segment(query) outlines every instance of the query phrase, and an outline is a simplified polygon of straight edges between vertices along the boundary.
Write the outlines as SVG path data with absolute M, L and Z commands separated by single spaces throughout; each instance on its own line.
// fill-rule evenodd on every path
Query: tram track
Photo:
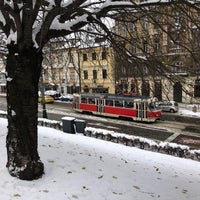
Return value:
M 145 137 L 156 140 L 161 141 L 165 140 L 166 139 L 173 134 L 173 133 L 168 130 L 168 128 L 160 126 L 159 127 L 155 126 L 160 122 L 154 123 L 148 123 L 136 122 L 118 119 L 119 118 L 113 118 L 105 117 L 94 115 L 90 115 L 77 113 L 70 109 L 64 112 L 62 108 L 54 110 L 56 109 L 50 108 L 52 109 L 48 109 L 48 114 L 53 114 L 58 113 L 56 114 L 60 116 L 60 120 L 63 116 L 68 116 L 76 118 L 85 120 L 87 124 L 87 126 L 91 126 L 91 127 L 109 130 L 114 131 L 119 133 L 123 133 L 131 135 L 137 135 L 135 136 Z
M 104 117 L 92 115 L 88 115 L 74 112 L 71 107 L 71 104 L 58 102 L 54 102 L 56 103 L 46 105 L 48 117 L 50 119 L 59 121 L 63 120 L 61 118 L 65 116 L 70 116 L 79 119 L 84 119 L 86 122 L 88 127 L 92 127 L 110 130 L 120 133 L 124 133 L 147 138 L 152 139 L 157 141 L 176 142 L 178 141 L 177 138 L 180 140 L 184 137 L 184 141 L 190 141 L 192 140 L 199 144 L 195 147 L 200 149 L 200 124 L 191 123 L 191 121 L 198 121 L 190 119 L 191 120 L 186 119 L 180 122 L 175 121 L 176 114 L 168 114 L 172 117 L 169 118 L 174 120 L 172 121 L 166 120 L 165 118 L 154 123 L 146 123 L 136 122 L 124 120 L 113 118 Z M 5 97 L 3 98 L 1 97 L 0 101 L 1 110 L 6 110 L 6 102 Z M 41 104 L 38 104 L 38 112 L 39 112 L 38 116 L 42 118 L 42 108 Z M 186 144 L 185 142 L 180 144 Z
M 117 118 L 101 117 L 103 116 L 91 115 L 83 114 L 75 112 L 72 109 L 69 105 L 62 107 L 56 106 L 52 105 L 48 105 L 48 113 L 54 114 L 57 112 L 60 116 L 60 121 L 63 116 L 70 116 L 75 118 L 82 119 L 86 121 L 88 127 L 92 127 L 96 128 L 109 130 L 121 133 L 129 134 L 142 137 L 148 138 L 157 141 L 176 142 L 176 138 L 185 137 L 185 136 L 194 138 L 195 141 L 200 140 L 200 125 L 196 124 L 186 123 L 188 122 L 182 122 L 163 120 L 159 120 L 154 123 L 149 123 L 135 122 L 126 120 L 122 120 Z M 200 149 L 200 145 L 195 147 Z M 187 139 L 191 141 L 191 138 Z M 186 143 L 181 143 L 184 144 Z

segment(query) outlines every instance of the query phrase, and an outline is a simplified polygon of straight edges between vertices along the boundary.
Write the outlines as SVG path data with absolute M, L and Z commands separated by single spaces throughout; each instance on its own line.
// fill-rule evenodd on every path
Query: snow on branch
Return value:
M 4 17 L 1 11 L 0 12 L 0 23 L 1 21 L 4 27 L 6 24 L 5 18 Z
M 86 14 L 81 15 L 83 16 L 78 17 L 72 21 L 70 21 L 67 23 L 60 23 L 59 21 L 59 17 L 61 16 L 57 16 L 52 23 L 50 27 L 50 29 L 61 30 L 63 30 L 72 31 L 71 27 L 72 27 L 77 24 L 81 22 L 87 22 L 87 19 L 88 15 Z
M 14 1 L 8 0 L 4 0 L 4 5 L 8 6 L 13 9 L 14 9 Z
M 27 30 L 32 36 L 32 40 L 37 47 L 44 44 L 48 40 L 56 36 L 57 37 L 70 34 L 73 32 L 77 32 L 79 31 L 88 24 L 95 23 L 101 23 L 100 18 L 104 18 L 109 16 L 109 12 L 116 11 L 121 12 L 119 11 L 124 9 L 131 10 L 138 9 L 147 6 L 170 3 L 180 2 L 180 0 L 149 0 L 141 2 L 133 0 L 58 0 L 60 1 L 52 0 L 45 0 L 41 1 L 37 0 L 28 1 L 0 0 L 0 24 L 6 27 L 8 42 L 13 41 L 17 43 L 22 37 L 25 42 L 25 37 L 29 38 L 31 37 L 27 34 Z M 194 6 L 197 1 L 187 0 L 183 0 L 181 1 L 190 4 Z M 22 23 L 25 28 L 27 29 L 22 28 Z M 30 31 L 32 28 L 32 32 Z

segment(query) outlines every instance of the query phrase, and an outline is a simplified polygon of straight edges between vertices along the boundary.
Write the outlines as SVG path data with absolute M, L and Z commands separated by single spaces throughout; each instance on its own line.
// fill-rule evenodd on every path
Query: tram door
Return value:
M 81 99 L 80 96 L 74 96 L 74 100 L 76 107 L 76 109 L 80 109 L 80 103 Z
M 147 118 L 147 102 L 136 102 L 136 115 L 137 119 L 143 120 L 141 119 L 146 118 Z
M 97 99 L 97 112 L 101 113 L 104 112 L 104 99 Z

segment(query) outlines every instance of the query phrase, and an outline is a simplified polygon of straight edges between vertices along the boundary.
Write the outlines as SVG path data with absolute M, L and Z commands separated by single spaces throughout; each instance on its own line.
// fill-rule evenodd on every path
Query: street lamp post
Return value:
M 48 118 L 46 108 L 45 95 L 45 91 L 43 77 L 43 73 L 41 73 L 41 95 L 42 99 L 41 104 L 42 102 L 42 108 L 43 118 Z

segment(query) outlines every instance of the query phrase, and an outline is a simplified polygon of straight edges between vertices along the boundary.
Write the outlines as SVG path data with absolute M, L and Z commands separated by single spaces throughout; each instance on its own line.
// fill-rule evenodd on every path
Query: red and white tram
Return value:
M 97 115 L 107 116 L 114 117 L 120 117 L 131 118 L 135 121 L 154 122 L 161 117 L 161 110 L 157 109 L 155 106 L 155 98 L 148 98 L 136 96 L 132 97 L 121 96 L 117 95 L 107 94 L 97 94 L 83 93 L 81 94 L 74 94 L 74 99 L 72 105 L 73 109 L 78 112 L 86 112 L 91 113 Z

